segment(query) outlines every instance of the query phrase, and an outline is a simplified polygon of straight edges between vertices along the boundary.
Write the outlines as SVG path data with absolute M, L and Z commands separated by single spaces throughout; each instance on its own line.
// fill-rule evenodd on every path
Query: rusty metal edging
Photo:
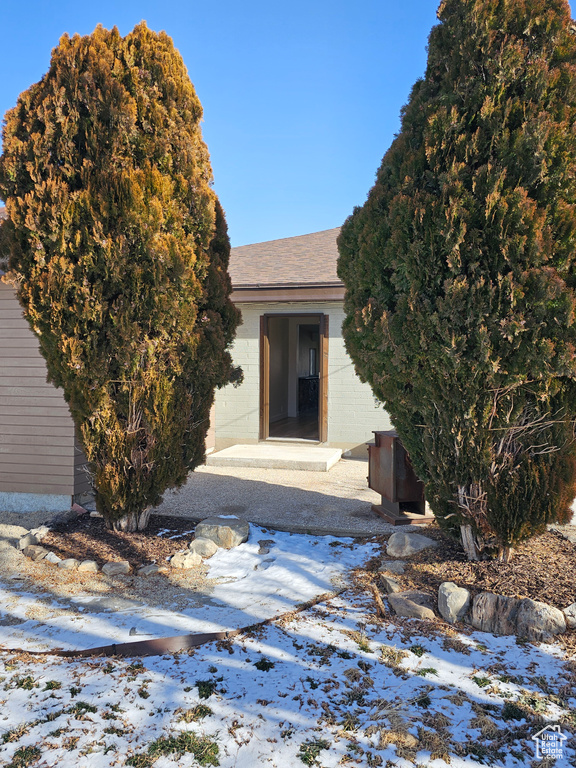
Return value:
M 344 592 L 347 587 L 329 593 L 325 593 L 290 610 L 272 617 L 235 630 L 207 633 L 189 634 L 122 643 L 115 643 L 88 649 L 72 650 L 54 649 L 46 651 L 31 651 L 19 648 L 6 648 L 0 645 L 0 653 L 22 653 L 34 656 L 44 656 L 48 655 L 66 658 L 85 658 L 99 656 L 117 656 L 121 657 L 138 656 L 148 656 L 170 654 L 188 650 L 210 642 L 229 640 L 237 636 L 275 622 L 292 614 L 299 613 L 315 605 L 338 596 Z

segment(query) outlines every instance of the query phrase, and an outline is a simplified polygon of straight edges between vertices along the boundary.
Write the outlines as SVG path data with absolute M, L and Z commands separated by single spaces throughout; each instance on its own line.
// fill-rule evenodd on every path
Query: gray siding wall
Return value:
M 13 289 L 0 281 L 0 495 L 25 493 L 71 497 L 74 493 L 74 471 L 76 462 L 83 463 L 75 450 L 74 425 L 62 392 L 46 382 L 45 362 L 40 353 L 38 342 L 24 318 Z

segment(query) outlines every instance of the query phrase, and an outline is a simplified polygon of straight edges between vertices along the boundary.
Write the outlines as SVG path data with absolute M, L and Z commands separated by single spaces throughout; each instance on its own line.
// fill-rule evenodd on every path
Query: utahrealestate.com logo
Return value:
M 563 755 L 563 743 L 567 740 L 567 736 L 562 733 L 559 725 L 550 725 L 542 729 L 532 736 L 536 746 L 536 758 L 541 759 L 545 758 L 562 759 Z

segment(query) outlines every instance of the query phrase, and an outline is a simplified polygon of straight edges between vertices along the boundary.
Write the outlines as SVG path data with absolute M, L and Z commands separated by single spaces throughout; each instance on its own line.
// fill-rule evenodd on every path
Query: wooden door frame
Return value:
M 269 415 L 270 399 L 269 395 L 270 383 L 270 355 L 269 322 L 270 318 L 297 318 L 301 317 L 309 319 L 319 326 L 319 369 L 318 442 L 323 443 L 327 442 L 328 422 L 328 386 L 329 316 L 323 313 L 313 312 L 315 313 L 300 312 L 280 313 L 266 313 L 260 316 L 260 353 L 259 440 L 267 440 L 269 436 Z

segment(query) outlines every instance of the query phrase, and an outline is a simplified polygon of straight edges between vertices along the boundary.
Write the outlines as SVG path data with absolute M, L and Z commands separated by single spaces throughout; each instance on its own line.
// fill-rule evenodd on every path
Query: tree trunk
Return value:
M 507 563 L 511 561 L 514 553 L 513 547 L 501 545 L 498 549 L 497 561 Z
M 139 513 L 131 513 L 115 520 L 106 519 L 106 526 L 110 529 L 116 531 L 129 532 L 144 531 L 148 524 L 151 512 L 150 507 Z
M 475 534 L 471 525 L 467 524 L 460 526 L 462 544 L 469 561 L 478 561 L 481 559 L 480 554 L 482 547 L 482 543 L 480 537 Z
M 469 561 L 478 561 L 482 559 L 482 555 L 484 548 L 484 541 L 481 535 L 477 533 L 478 527 L 470 522 L 466 522 L 466 519 L 477 522 L 482 516 L 484 512 L 483 507 L 484 500 L 482 490 L 480 484 L 473 483 L 468 486 L 462 485 L 458 487 L 458 503 L 464 520 L 460 526 L 462 544 Z

